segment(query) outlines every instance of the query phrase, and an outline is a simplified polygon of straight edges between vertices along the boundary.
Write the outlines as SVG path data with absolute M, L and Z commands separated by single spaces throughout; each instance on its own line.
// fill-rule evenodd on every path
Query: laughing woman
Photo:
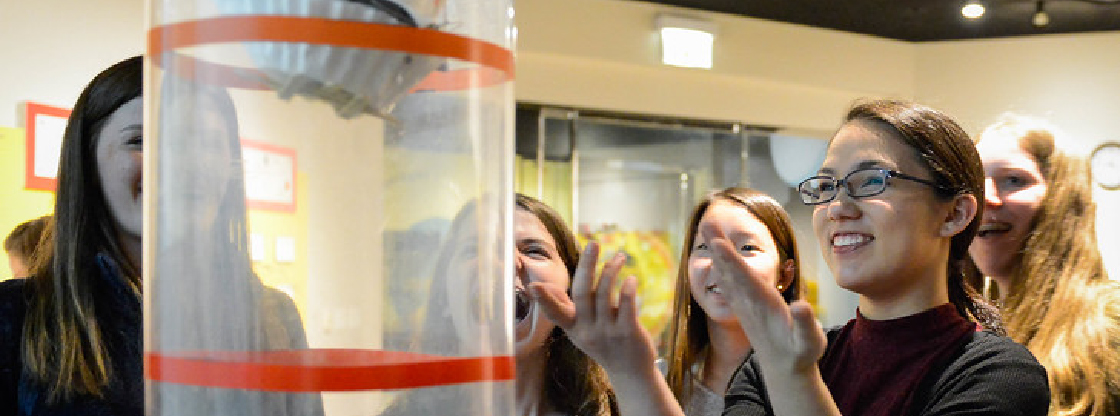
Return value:
M 1120 288 L 1106 274 L 1095 236 L 1095 210 L 1087 161 L 1062 148 L 1062 135 L 1055 127 L 1039 119 L 1008 115 L 981 133 L 977 145 L 988 181 L 981 234 L 970 247 L 970 253 L 983 274 L 996 284 L 1009 336 L 1032 351 L 1047 369 L 1051 388 L 1051 415 L 1070 416 L 1120 416 Z
M 723 273 L 722 286 L 732 293 L 732 306 L 756 352 L 737 373 L 728 392 L 725 415 L 1045 415 L 1049 400 L 1045 370 L 1024 347 L 991 332 L 1000 330 L 998 319 L 963 282 L 962 263 L 980 224 L 984 176 L 978 154 L 965 132 L 943 113 L 913 103 L 883 100 L 856 104 L 829 143 L 826 158 L 818 174 L 798 186 L 803 202 L 814 206 L 813 225 L 826 260 L 839 286 L 859 294 L 857 317 L 842 327 L 823 333 L 805 302 L 788 305 L 765 282 L 751 278 L 748 267 L 724 238 L 725 231 L 714 226 L 702 231 L 711 237 Z

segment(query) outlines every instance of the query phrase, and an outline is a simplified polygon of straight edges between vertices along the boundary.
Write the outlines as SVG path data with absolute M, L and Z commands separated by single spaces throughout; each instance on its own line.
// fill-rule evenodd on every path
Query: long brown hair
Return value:
M 793 278 L 781 296 L 789 303 L 799 298 L 801 289 L 800 266 L 795 235 L 788 215 L 777 201 L 763 193 L 752 189 L 732 187 L 710 193 L 699 202 L 692 212 L 682 248 L 676 283 L 673 307 L 674 314 L 670 324 L 667 380 L 671 390 L 680 403 L 687 403 L 691 397 L 689 385 L 694 377 L 693 365 L 706 355 L 711 344 L 708 328 L 708 316 L 692 295 L 689 284 L 688 265 L 700 223 L 708 208 L 715 202 L 724 201 L 743 207 L 769 229 L 779 253 L 779 269 L 783 268 L 787 260 L 792 260 L 794 265 Z
M 619 414 L 616 400 L 605 371 L 596 363 L 571 342 L 561 328 L 555 327 L 546 342 L 547 355 L 546 371 L 547 375 L 543 395 L 552 409 L 562 414 L 584 416 L 615 415 Z M 516 207 L 531 213 L 539 219 L 556 242 L 559 254 L 565 265 L 570 276 L 574 275 L 580 256 L 579 246 L 574 235 L 558 213 L 550 207 L 537 199 L 518 193 L 516 197 Z
M 112 378 L 110 362 L 111 358 L 95 313 L 97 306 L 93 292 L 98 284 L 96 256 L 100 254 L 114 259 L 138 298 L 140 287 L 140 274 L 134 259 L 129 259 L 118 241 L 116 225 L 106 203 L 96 164 L 95 149 L 101 127 L 117 109 L 142 94 L 142 57 L 136 56 L 113 65 L 96 76 L 83 91 L 75 103 L 64 133 L 58 173 L 53 225 L 49 233 L 56 238 L 47 238 L 32 269 L 33 277 L 30 282 L 34 295 L 30 300 L 23 330 L 22 355 L 25 368 L 34 380 L 45 385 L 49 402 L 57 402 L 80 394 L 100 396 Z
M 965 280 L 965 272 L 968 259 L 968 248 L 978 231 L 981 222 L 983 206 L 980 200 L 984 195 L 985 176 L 979 154 L 966 132 L 952 119 L 940 111 L 915 103 L 897 100 L 875 100 L 856 103 L 849 111 L 845 118 L 846 123 L 861 121 L 877 123 L 892 130 L 895 137 L 914 150 L 917 160 L 932 176 L 933 182 L 942 186 L 947 191 L 939 191 L 938 196 L 944 200 L 949 200 L 958 195 L 970 194 L 977 198 L 976 214 L 966 228 L 951 238 L 947 280 L 949 299 L 961 316 L 979 323 L 987 329 L 998 334 L 1004 334 L 1004 329 L 997 309 L 981 297 L 976 289 Z
M 1002 309 L 1007 323 L 1008 334 L 1016 341 L 1026 346 L 1046 368 L 1050 382 L 1052 415 L 1117 415 L 1109 409 L 1120 409 L 1120 288 L 1108 279 L 1096 241 L 1095 222 L 1096 216 L 1087 159 L 1060 148 L 1059 131 L 1042 121 L 1019 116 L 1008 115 L 983 131 L 978 139 L 1002 137 L 1018 140 L 1019 146 L 1035 161 L 1047 185 L 1046 193 L 1031 223 L 1031 230 L 1017 256 Z

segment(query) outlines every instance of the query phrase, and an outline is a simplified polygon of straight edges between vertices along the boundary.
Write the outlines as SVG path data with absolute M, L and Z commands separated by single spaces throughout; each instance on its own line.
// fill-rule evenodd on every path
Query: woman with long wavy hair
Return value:
M 1000 303 L 1009 336 L 1029 349 L 1047 369 L 1051 392 L 1050 414 L 1064 416 L 1120 416 L 1120 289 L 1106 274 L 1096 240 L 1095 213 L 1087 159 L 1062 148 L 1069 140 L 1054 126 L 1040 119 L 1007 114 L 978 137 L 977 148 L 983 161 L 987 185 L 984 214 L 978 237 L 970 247 L 970 253 L 983 275 L 995 284 L 993 292 Z

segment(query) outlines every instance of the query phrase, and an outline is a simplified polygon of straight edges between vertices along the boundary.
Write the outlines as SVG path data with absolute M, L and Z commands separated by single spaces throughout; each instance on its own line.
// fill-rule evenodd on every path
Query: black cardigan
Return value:
M 46 405 L 46 387 L 24 374 L 21 348 L 24 320 L 33 288 L 27 280 L 17 279 L 0 282 L 0 415 L 39 416 L 142 416 L 144 412 L 144 386 L 142 360 L 142 320 L 140 298 L 129 289 L 114 264 L 105 256 L 98 256 L 96 260 L 100 279 L 95 287 L 96 314 L 111 357 L 112 380 L 105 390 L 102 398 L 80 396 L 56 405 Z
M 1027 349 L 1009 339 L 986 332 L 976 332 L 951 359 L 937 366 L 927 374 L 917 389 L 908 414 L 918 416 L 976 415 L 1009 416 L 1046 416 L 1049 404 L 1049 388 L 1045 370 Z M 761 416 L 773 414 L 757 359 L 754 354 L 737 369 L 725 398 L 724 416 Z M 840 328 L 835 328 L 827 332 L 828 341 L 831 346 Z

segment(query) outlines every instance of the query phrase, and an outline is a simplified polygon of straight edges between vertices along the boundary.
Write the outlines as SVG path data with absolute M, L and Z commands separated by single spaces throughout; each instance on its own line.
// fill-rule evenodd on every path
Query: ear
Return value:
M 779 291 L 784 293 L 787 288 L 792 284 L 795 275 L 796 267 L 793 259 L 787 259 L 781 267 L 779 275 L 779 280 L 777 284 Z
M 975 195 L 969 194 L 962 194 L 954 197 L 949 211 L 940 227 L 940 235 L 943 237 L 952 237 L 963 231 L 972 221 L 977 213 L 978 205 L 978 201 Z

